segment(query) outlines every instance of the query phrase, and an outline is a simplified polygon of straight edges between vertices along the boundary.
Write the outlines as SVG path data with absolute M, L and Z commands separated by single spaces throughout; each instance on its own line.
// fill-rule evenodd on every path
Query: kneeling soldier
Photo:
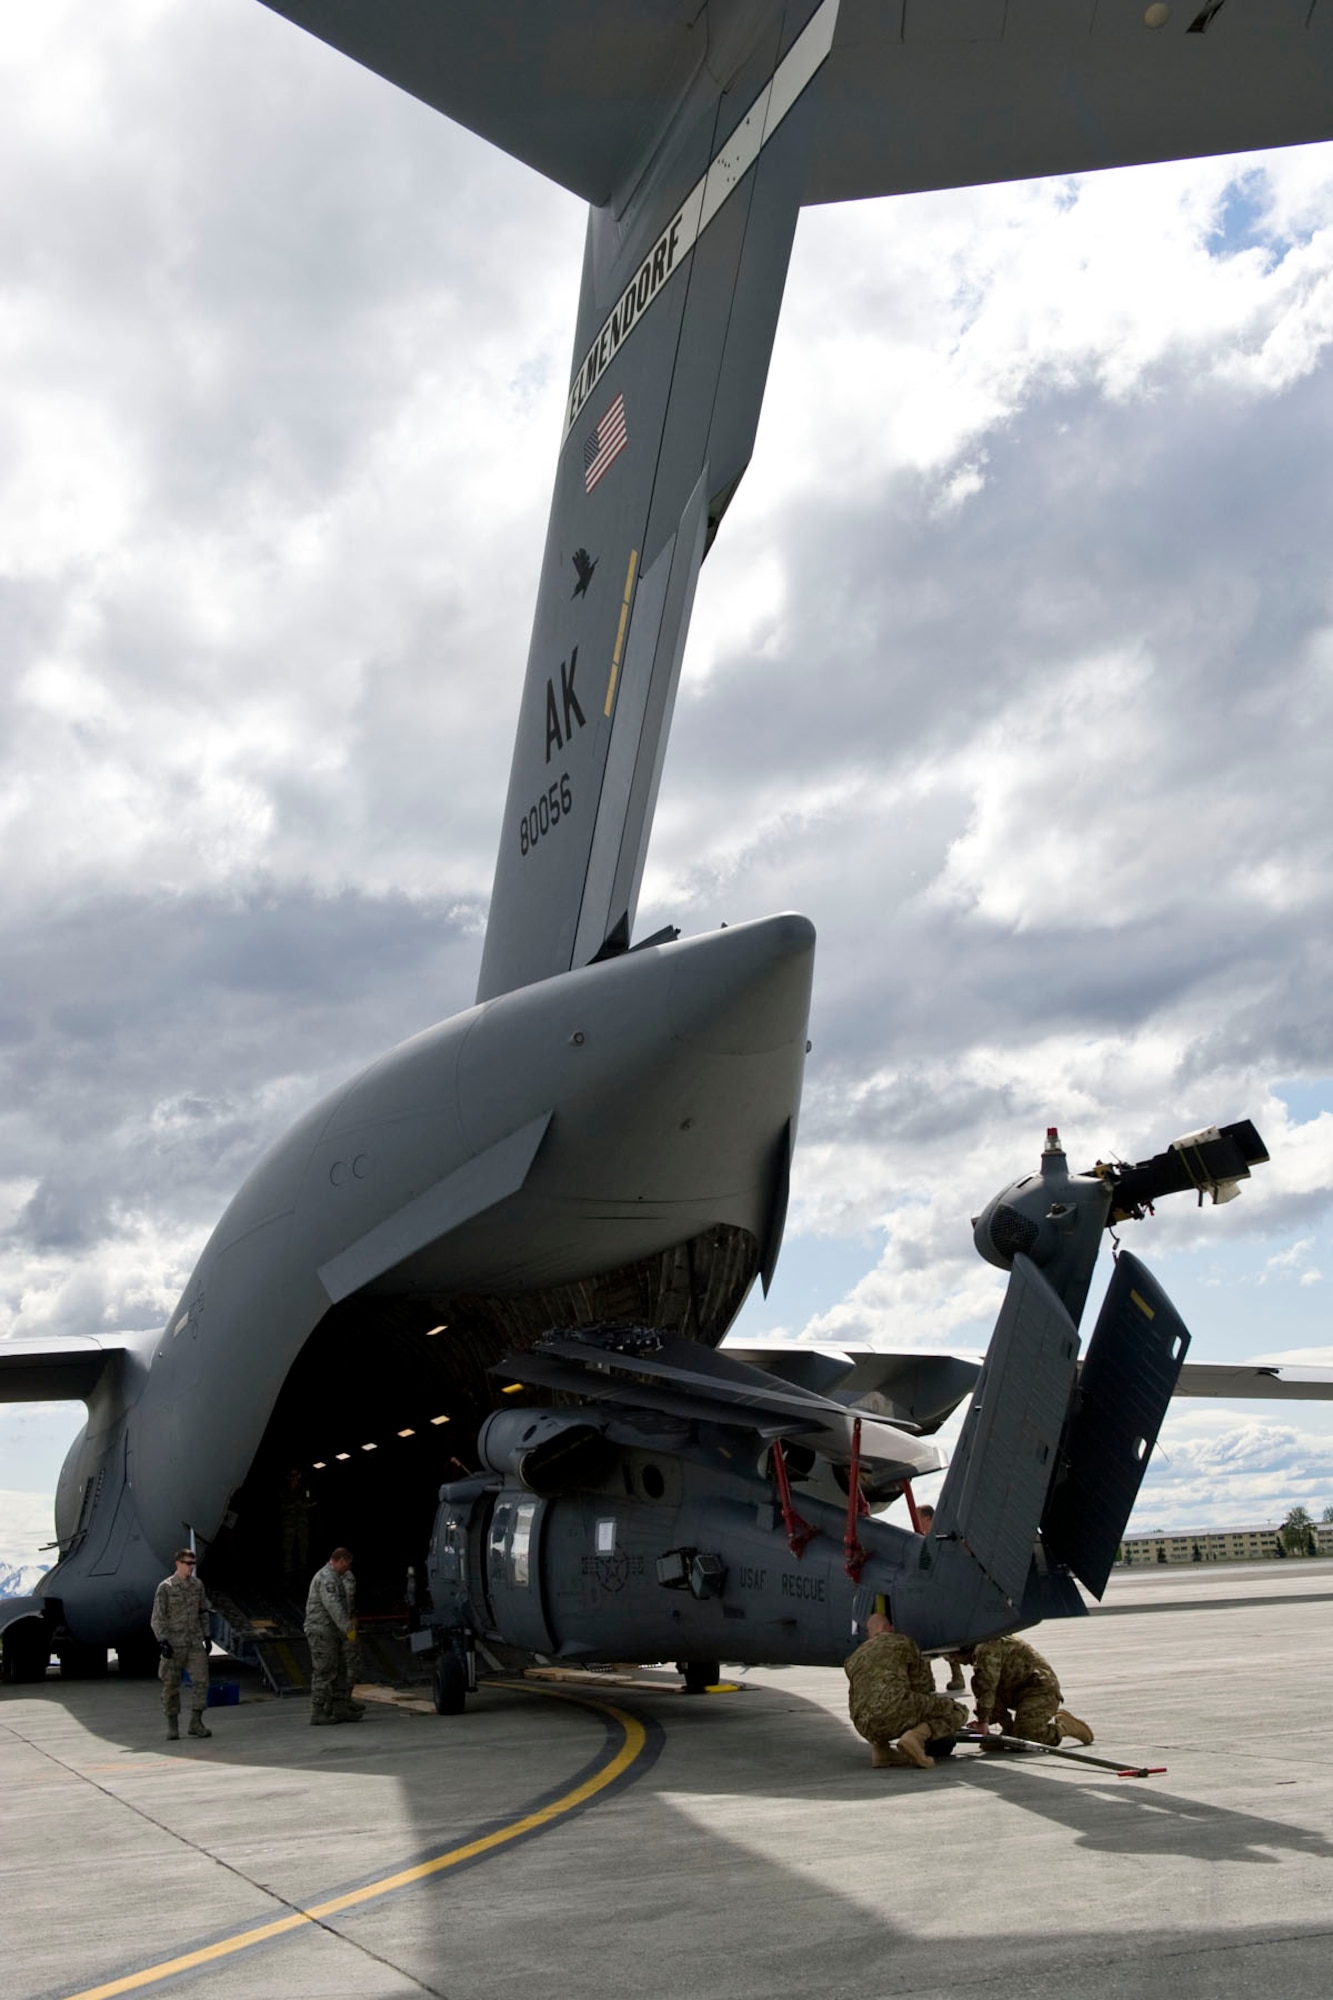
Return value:
M 972 1685 L 978 1727 L 987 1731 L 992 1721 L 998 1722 L 1002 1733 L 1053 1747 L 1068 1736 L 1087 1746 L 1095 1737 L 1087 1723 L 1069 1713 L 1062 1705 L 1061 1688 L 1053 1667 L 1030 1645 L 1020 1638 L 1008 1636 L 982 1642 L 962 1656 L 973 1666 Z
M 933 1738 L 948 1738 L 963 1726 L 967 1714 L 962 1705 L 935 1693 L 932 1673 L 914 1640 L 896 1631 L 887 1615 L 875 1612 L 866 1621 L 867 1640 L 844 1662 L 849 1684 L 849 1708 L 853 1726 L 870 1743 L 874 1767 L 910 1764 L 929 1769 L 935 1761 L 924 1746 Z

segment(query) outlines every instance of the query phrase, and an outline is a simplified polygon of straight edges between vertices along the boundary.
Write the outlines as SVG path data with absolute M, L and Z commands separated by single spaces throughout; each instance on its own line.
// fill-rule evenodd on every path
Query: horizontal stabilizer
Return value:
M 1333 17 L 1327 0 L 1235 0 L 1178 8 L 1146 28 L 1143 8 L 1062 0 L 863 0 L 841 5 L 803 200 L 818 203 L 1316 141 L 1333 135 Z M 726 81 L 753 10 L 665 0 L 491 0 L 468 9 L 431 0 L 382 0 L 354 7 L 345 0 L 265 0 L 278 13 L 597 206 L 632 183 L 659 148 L 673 112 L 706 63 Z
M 708 27 L 669 0 L 487 0 L 480 6 L 441 5 L 441 0 L 376 0 L 374 5 L 349 6 L 346 0 L 265 0 L 281 15 L 593 204 L 601 204 L 651 151 L 670 112 L 708 50 Z
M 1042 1541 L 1048 1557 L 1072 1570 L 1098 1599 L 1102 1596 L 1180 1370 L 1190 1337 L 1167 1295 L 1139 1259 L 1121 1251 L 1080 1374 L 1062 1447 L 1062 1463 L 1042 1520 Z
M 1333 13 L 1328 0 L 1238 0 L 1145 10 L 1141 0 L 1008 0 L 866 0 L 844 5 L 827 71 L 805 202 L 827 202 L 1304 143 L 1333 136 Z

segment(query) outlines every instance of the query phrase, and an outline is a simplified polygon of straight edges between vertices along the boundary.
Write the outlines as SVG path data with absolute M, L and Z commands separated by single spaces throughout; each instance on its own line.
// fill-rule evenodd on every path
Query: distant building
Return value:
M 1116 1561 L 1131 1567 L 1159 1563 L 1182 1563 L 1274 1559 L 1282 1523 L 1269 1526 L 1232 1528 L 1219 1530 L 1185 1530 L 1166 1533 L 1129 1535 L 1121 1544 Z M 1314 1523 L 1317 1555 L 1333 1555 L 1333 1523 Z

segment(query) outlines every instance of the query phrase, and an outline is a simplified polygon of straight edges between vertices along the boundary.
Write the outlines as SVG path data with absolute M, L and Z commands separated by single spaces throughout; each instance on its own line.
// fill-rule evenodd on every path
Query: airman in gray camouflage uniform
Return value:
M 310 1582 L 303 1628 L 311 1650 L 311 1723 L 316 1725 L 360 1721 L 366 1706 L 352 1699 L 351 1690 L 357 1675 L 355 1579 L 351 1572 L 352 1556 L 348 1549 L 339 1546 Z
M 175 1553 L 175 1571 L 156 1587 L 150 1623 L 160 1651 L 159 1677 L 169 1740 L 178 1740 L 182 1671 L 189 1673 L 192 1714 L 188 1732 L 191 1737 L 209 1737 L 213 1734 L 202 1721 L 208 1691 L 209 1601 L 196 1572 L 196 1557 L 194 1551 L 184 1547 Z
M 867 1640 L 844 1662 L 849 1684 L 849 1711 L 855 1729 L 870 1743 L 874 1767 L 911 1764 L 929 1769 L 935 1761 L 924 1748 L 928 1739 L 953 1735 L 967 1719 L 963 1705 L 935 1693 L 932 1673 L 912 1638 L 895 1631 L 887 1615 L 876 1613 L 866 1620 Z
M 984 1730 L 997 1721 L 1003 1734 L 1054 1747 L 1066 1736 L 1088 1745 L 1095 1739 L 1090 1727 L 1063 1708 L 1060 1684 L 1053 1668 L 1031 1645 L 1014 1635 L 981 1642 L 963 1656 L 973 1667 L 972 1684 L 977 1724 Z

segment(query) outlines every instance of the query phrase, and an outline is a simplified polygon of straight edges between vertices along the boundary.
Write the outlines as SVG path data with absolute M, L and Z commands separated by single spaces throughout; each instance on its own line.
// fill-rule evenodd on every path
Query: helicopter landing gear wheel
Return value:
M 432 1692 L 435 1711 L 441 1715 L 457 1715 L 464 1712 L 469 1679 L 466 1660 L 457 1652 L 451 1648 L 442 1653 L 435 1664 L 432 1679 Z

